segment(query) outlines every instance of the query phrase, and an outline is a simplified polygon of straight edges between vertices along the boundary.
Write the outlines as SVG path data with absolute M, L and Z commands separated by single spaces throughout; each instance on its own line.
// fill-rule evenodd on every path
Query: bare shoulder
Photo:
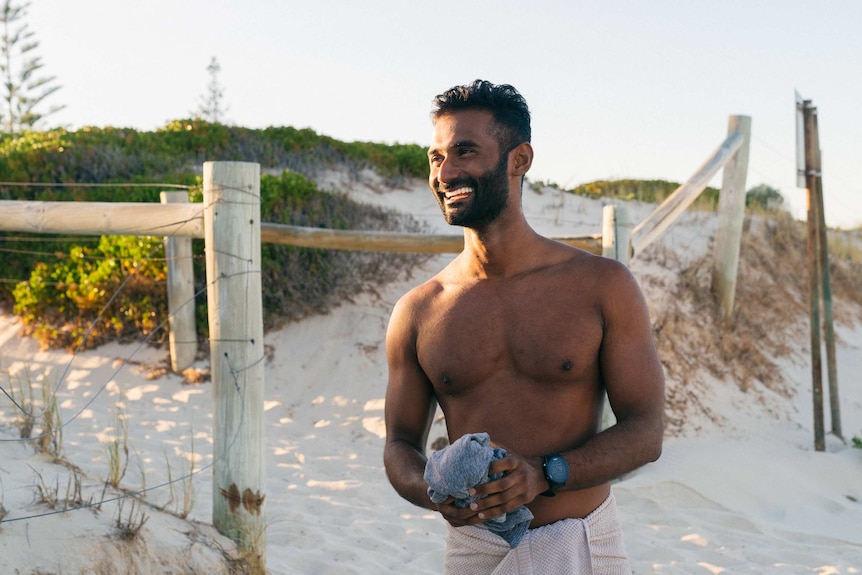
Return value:
M 393 309 L 392 315 L 406 315 L 411 316 L 422 312 L 430 303 L 443 289 L 443 283 L 440 278 L 440 274 L 439 274 L 414 287 L 400 297 Z
M 401 296 L 395 304 L 391 313 L 388 332 L 389 338 L 407 336 L 415 340 L 419 326 L 423 317 L 427 314 L 433 303 L 444 290 L 446 269 L 412 288 Z
M 597 255 L 587 254 L 592 273 L 597 281 L 601 282 L 604 293 L 613 293 L 619 290 L 627 291 L 633 289 L 639 291 L 637 282 L 629 268 L 619 261 Z
M 629 269 L 622 263 L 612 259 L 596 255 L 568 246 L 563 246 L 564 250 L 560 254 L 565 254 L 553 268 L 554 284 L 561 289 L 565 289 L 583 301 L 591 301 L 606 318 L 615 312 L 623 314 L 640 313 L 646 309 L 646 303 L 639 284 Z
M 593 254 L 577 248 L 561 244 L 558 257 L 564 273 L 576 276 L 580 279 L 602 285 L 606 289 L 618 284 L 626 285 L 636 283 L 629 269 L 622 263 L 612 259 Z

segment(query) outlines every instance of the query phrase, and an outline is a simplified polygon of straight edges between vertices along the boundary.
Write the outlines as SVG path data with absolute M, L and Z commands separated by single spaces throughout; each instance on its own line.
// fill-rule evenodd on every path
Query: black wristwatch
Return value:
M 553 497 L 558 489 L 564 486 L 569 476 L 569 468 L 568 463 L 563 457 L 558 454 L 551 454 L 543 456 L 543 467 L 544 475 L 550 486 L 548 490 L 540 494 L 547 497 Z

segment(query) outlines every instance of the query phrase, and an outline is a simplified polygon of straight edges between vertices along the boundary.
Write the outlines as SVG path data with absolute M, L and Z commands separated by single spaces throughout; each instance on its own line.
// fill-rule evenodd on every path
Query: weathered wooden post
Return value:
M 712 289 L 718 303 L 721 320 L 728 320 L 732 315 L 734 304 L 742 231 L 744 221 L 746 192 L 745 188 L 750 145 L 751 123 L 750 116 L 730 116 L 728 134 L 741 133 L 744 137 L 744 142 L 723 168 L 723 176 L 718 205 L 718 219 L 713 256 Z
M 602 238 L 602 255 L 621 262 L 629 267 L 631 258 L 631 239 L 633 224 L 630 210 L 624 206 L 605 205 L 603 209 Z
M 812 152 L 815 156 L 814 188 L 810 191 L 810 201 L 814 203 L 817 220 L 816 224 L 817 234 L 817 260 L 822 298 L 823 324 L 823 336 L 825 341 L 831 423 L 831 432 L 843 440 L 840 404 L 837 376 L 837 365 L 831 285 L 829 265 L 828 242 L 822 181 L 822 154 L 819 144 L 819 132 L 817 108 L 811 106 L 809 101 L 811 129 L 805 133 L 812 140 L 811 145 Z
M 816 193 L 818 220 L 818 265 L 821 276 L 821 286 L 823 305 L 823 322 L 826 353 L 831 425 L 831 432 L 843 440 L 837 372 L 837 364 L 832 297 L 829 264 L 827 229 L 825 219 L 825 210 L 821 174 L 817 179 Z M 819 144 L 818 145 L 818 164 L 822 161 L 820 157 Z M 815 134 L 815 137 L 819 143 L 819 135 Z M 815 129 L 817 124 L 815 115 Z
M 805 173 L 807 192 L 807 258 L 809 273 L 810 336 L 812 361 L 812 385 L 813 419 L 816 451 L 825 451 L 825 433 L 824 424 L 822 372 L 820 307 L 820 275 L 818 267 L 819 238 L 818 225 L 819 218 L 816 194 L 820 172 L 819 151 L 819 144 L 814 135 L 816 131 L 816 109 L 811 104 L 811 100 L 804 100 L 802 107 L 804 130 L 804 145 Z
M 206 162 L 203 169 L 205 238 L 207 269 L 207 286 L 211 363 L 214 400 L 214 452 L 213 525 L 222 533 L 237 541 L 254 567 L 254 573 L 262 575 L 265 571 L 265 530 L 264 385 L 260 229 L 260 164 L 240 162 Z
M 813 233 L 815 237 L 817 270 L 812 269 L 810 273 L 819 275 L 823 310 L 823 334 L 826 349 L 831 421 L 831 432 L 843 440 L 840 404 L 837 376 L 837 365 L 828 250 L 828 243 L 822 182 L 822 160 L 820 147 L 817 108 L 813 106 L 810 100 L 803 100 L 797 93 L 797 130 L 801 119 L 803 137 L 801 150 L 797 149 L 797 162 L 801 154 L 804 164 L 804 169 L 801 174 L 801 183 L 806 186 L 809 205 L 809 217 L 813 216 L 816 221 L 809 220 L 809 239 Z M 816 353 L 812 349 L 812 362 L 823 363 L 819 348 Z M 815 426 L 820 425 L 815 414 Z M 819 400 L 815 397 L 815 410 Z M 818 383 L 815 379 L 815 394 Z M 821 443 L 815 439 L 816 446 Z M 822 389 L 820 400 L 822 406 Z M 818 385 L 822 388 L 822 381 Z
M 192 242 L 191 237 L 165 236 L 165 252 L 167 263 L 167 289 L 169 316 L 169 344 L 172 370 L 178 374 L 192 365 L 198 348 L 195 320 L 194 284 L 192 252 Z M 161 204 L 178 203 L 189 203 L 188 191 L 162 191 L 160 195 Z

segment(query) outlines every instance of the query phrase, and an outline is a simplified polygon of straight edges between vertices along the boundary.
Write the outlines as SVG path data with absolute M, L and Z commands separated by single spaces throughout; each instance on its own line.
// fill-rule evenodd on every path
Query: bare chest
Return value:
M 554 387 L 594 381 L 598 378 L 598 357 L 602 336 L 601 313 L 593 299 L 553 285 L 541 287 L 526 284 L 497 289 L 475 287 L 445 295 L 421 322 L 417 342 L 419 361 L 440 396 L 456 396 L 491 383 Z

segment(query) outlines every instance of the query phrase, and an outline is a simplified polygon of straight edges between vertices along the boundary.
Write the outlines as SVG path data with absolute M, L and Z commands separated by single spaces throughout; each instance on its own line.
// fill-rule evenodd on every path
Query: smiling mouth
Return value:
M 471 195 L 474 191 L 472 187 L 463 186 L 445 192 L 444 196 L 447 202 L 454 202 L 465 198 Z

